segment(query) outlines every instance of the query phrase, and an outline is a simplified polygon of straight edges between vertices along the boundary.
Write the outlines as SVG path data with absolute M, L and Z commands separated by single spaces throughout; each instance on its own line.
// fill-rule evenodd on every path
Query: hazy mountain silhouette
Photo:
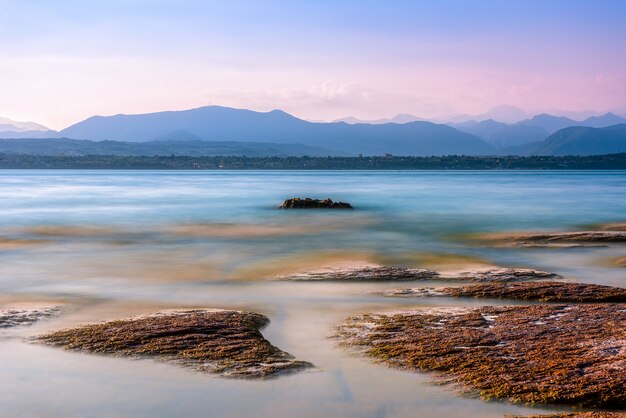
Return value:
M 94 116 L 60 131 L 61 136 L 80 139 L 128 141 L 139 142 L 148 141 L 183 130 L 205 141 L 229 141 L 287 143 L 299 143 L 352 154 L 379 155 L 390 153 L 398 155 L 440 155 L 455 154 L 478 155 L 493 153 L 494 148 L 476 136 L 458 131 L 448 126 L 419 121 L 402 124 L 391 123 L 376 125 L 369 124 L 325 123 L 314 123 L 297 118 L 282 111 L 260 112 L 216 106 L 208 106 L 184 111 L 173 111 L 134 115 Z
M 603 115 L 590 117 L 582 122 L 582 126 L 587 126 L 591 127 L 600 128 L 626 123 L 626 119 L 610 112 Z
M 3 131 L 0 130 L 0 138 L 43 138 L 58 137 L 58 132 L 49 130 L 47 131 L 34 130 L 30 131 L 17 131 L 13 130 Z
M 543 141 L 528 144 L 518 147 L 512 147 L 502 151 L 504 153 L 514 155 L 549 155 L 553 156 L 574 155 L 598 155 L 623 152 L 626 152 L 626 124 L 620 124 L 602 128 L 596 128 L 580 126 L 576 126 L 564 128 L 554 133 Z
M 574 126 L 583 126 L 600 128 L 623 123 L 626 123 L 626 119 L 618 116 L 612 113 L 607 113 L 600 116 L 593 116 L 581 121 L 576 121 L 563 116 L 555 116 L 547 114 L 543 114 L 537 115 L 530 119 L 525 120 L 518 123 L 523 125 L 540 127 L 546 129 L 549 133 L 553 133 L 561 129 Z
M 450 123 L 457 124 L 473 120 L 478 121 L 488 120 L 491 119 L 499 122 L 508 123 L 514 123 L 523 120 L 529 116 L 521 109 L 510 105 L 500 105 L 502 106 L 497 106 L 482 114 L 476 115 L 467 115 L 469 114 L 460 115 L 446 119 L 446 123 Z
M 373 120 L 364 120 L 356 118 L 351 116 L 335 120 L 334 122 L 344 122 L 350 124 L 356 124 L 358 123 L 373 124 L 397 123 L 401 124 L 413 122 L 418 121 L 425 121 L 425 119 L 419 118 L 413 115 L 409 114 L 398 114 L 391 118 L 384 118 Z
M 0 131 L 13 131 L 17 132 L 32 131 L 49 131 L 49 128 L 39 124 L 32 122 L 27 122 L 15 121 L 8 118 L 0 117 Z
M 461 131 L 469 133 L 478 136 L 486 142 L 498 148 L 510 147 L 543 140 L 549 135 L 548 131 L 541 127 L 518 124 L 506 124 L 489 119 L 484 121 L 478 122 L 473 121 L 459 124 L 456 124 L 455 128 Z

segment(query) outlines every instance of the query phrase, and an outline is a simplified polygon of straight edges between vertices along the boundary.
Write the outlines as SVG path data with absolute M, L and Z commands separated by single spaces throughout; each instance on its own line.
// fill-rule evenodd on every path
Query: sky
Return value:
M 516 105 L 529 113 L 550 112 L 617 111 L 626 115 L 626 1 L 488 0 L 439 1 L 299 0 L 204 0 L 91 0 L 0 0 L 0 116 L 38 122 L 57 130 L 91 116 L 187 109 L 212 104 L 266 111 L 278 108 L 308 120 L 331 120 L 349 115 L 369 120 L 407 112 L 423 118 L 443 118 L 457 114 L 480 114 L 497 105 Z

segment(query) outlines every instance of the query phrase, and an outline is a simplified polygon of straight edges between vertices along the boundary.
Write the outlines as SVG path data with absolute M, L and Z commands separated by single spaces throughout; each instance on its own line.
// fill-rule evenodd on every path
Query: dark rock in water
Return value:
M 276 280 L 308 281 L 407 281 L 428 280 L 478 282 L 509 282 L 554 279 L 563 278 L 556 274 L 539 270 L 525 269 L 501 268 L 496 267 L 480 268 L 468 271 L 438 272 L 427 269 L 377 266 L 363 266 L 365 267 L 329 268 L 275 277 Z
M 153 357 L 228 377 L 265 378 L 288 372 L 293 372 L 312 367 L 310 363 L 297 360 L 289 354 L 275 347 L 263 337 L 259 330 L 270 322 L 264 315 L 247 312 L 220 310 L 192 310 L 165 313 L 90 325 L 55 332 L 41 336 L 36 339 L 50 345 L 63 347 L 72 350 L 132 357 Z
M 626 412 L 622 412 L 592 411 L 585 412 L 558 413 L 545 415 L 519 416 L 511 417 L 512 418 L 626 418 Z
M 48 307 L 16 308 L 12 308 L 0 310 L 0 328 L 6 328 L 26 325 L 30 325 L 39 320 L 57 315 L 60 310 L 60 306 L 46 306 Z
M 413 269 L 390 267 L 361 267 L 357 268 L 329 269 L 302 273 L 278 277 L 274 279 L 279 280 L 304 281 L 403 281 L 409 281 L 433 279 L 438 278 L 438 273 L 434 271 L 425 269 Z
M 352 205 L 348 203 L 342 202 L 335 202 L 329 198 L 325 199 L 297 198 L 292 198 L 284 201 L 279 207 L 281 209 L 353 209 Z
M 474 235 L 470 237 L 475 240 L 496 247 L 521 247 L 534 248 L 532 247 L 560 248 L 588 246 L 601 246 L 609 244 L 617 244 L 626 242 L 626 231 L 616 230 L 603 230 L 599 231 L 554 232 L 539 232 L 535 233 L 531 232 L 495 233 L 482 234 Z
M 453 274 L 442 274 L 442 280 L 446 280 L 478 282 L 509 282 L 554 279 L 560 279 L 563 277 L 555 273 L 547 272 L 541 270 L 517 268 L 487 267 L 489 268 L 482 268 L 465 271 L 456 272 Z
M 345 346 L 356 348 L 381 362 L 404 369 L 436 371 L 445 382 L 462 384 L 469 392 L 478 393 L 485 399 L 504 398 L 514 402 L 568 404 L 584 407 L 596 407 L 620 409 L 626 407 L 626 304 L 585 304 L 581 305 L 538 305 L 468 308 L 441 308 L 361 315 L 350 318 L 337 328 L 337 335 Z
M 555 282 L 516 282 L 512 283 L 500 282 L 496 282 L 454 287 L 434 288 L 392 289 L 381 292 L 386 296 L 412 297 L 433 296 L 464 297 L 534 300 L 545 302 L 626 302 L 626 289 L 602 285 L 579 283 Z

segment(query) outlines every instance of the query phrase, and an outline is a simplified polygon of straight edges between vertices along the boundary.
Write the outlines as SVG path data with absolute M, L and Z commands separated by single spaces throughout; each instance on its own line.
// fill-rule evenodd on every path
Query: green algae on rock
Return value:
M 455 287 L 435 288 L 423 288 L 391 289 L 381 292 L 386 296 L 411 297 L 433 296 L 466 297 L 508 299 L 531 300 L 546 302 L 626 302 L 626 289 L 602 285 L 579 283 L 541 281 L 539 282 L 515 282 L 511 283 L 501 282 L 475 284 Z
M 152 315 L 81 326 L 77 328 L 58 331 L 37 337 L 37 341 L 71 350 L 130 357 L 152 357 L 228 377 L 267 378 L 312 367 L 310 363 L 297 360 L 291 355 L 274 346 L 262 336 L 260 330 L 270 322 L 266 317 L 257 313 L 223 310 L 189 310 L 185 311 L 163 312 Z
M 349 318 L 337 328 L 337 335 L 345 346 L 356 348 L 377 360 L 395 367 L 411 370 L 435 371 L 446 382 L 460 384 L 470 392 L 476 393 L 485 399 L 504 398 L 514 402 L 568 404 L 584 407 L 622 408 L 626 406 L 626 304 L 586 304 L 582 305 L 539 305 L 469 308 L 443 308 L 427 310 L 368 314 Z

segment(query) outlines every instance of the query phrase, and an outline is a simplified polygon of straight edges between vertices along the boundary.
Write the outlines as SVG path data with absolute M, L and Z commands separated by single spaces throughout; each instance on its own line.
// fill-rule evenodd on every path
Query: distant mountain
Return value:
M 158 136 L 152 139 L 154 141 L 198 141 L 202 140 L 195 135 L 186 130 L 182 129 L 180 130 L 176 130 L 161 136 Z
M 27 131 L 18 131 L 12 130 L 4 131 L 0 130 L 0 138 L 44 138 L 57 137 L 58 133 L 55 131 L 41 131 L 37 130 Z
M 565 117 L 561 116 L 555 116 L 543 113 L 535 116 L 529 119 L 523 120 L 517 124 L 528 126 L 539 127 L 544 129 L 551 134 L 559 130 L 567 127 L 576 126 L 581 123 Z
M 423 121 L 426 119 L 419 118 L 413 115 L 409 114 L 398 114 L 391 118 L 384 118 L 373 120 L 362 120 L 351 116 L 335 120 L 334 122 L 344 122 L 350 124 L 356 124 L 358 123 L 373 124 L 397 123 L 401 124 L 413 122 L 418 121 Z
M 279 144 L 258 142 L 194 141 L 183 140 L 135 142 L 101 141 L 77 140 L 65 138 L 40 138 L 36 139 L 0 139 L 0 153 L 13 154 L 42 155 L 64 155 L 73 156 L 96 155 L 155 156 L 244 156 L 249 157 L 272 156 L 284 157 L 289 156 L 308 156 L 315 157 L 338 156 L 348 156 L 348 154 L 317 147 L 307 146 L 300 144 Z
M 602 128 L 597 128 L 578 126 L 564 128 L 551 135 L 543 141 L 506 149 L 506 153 L 512 155 L 548 155 L 552 156 L 575 155 L 597 155 L 626 152 L 626 124 L 620 124 Z
M 297 143 L 353 154 L 380 155 L 387 153 L 398 155 L 447 155 L 452 154 L 483 155 L 495 152 L 493 147 L 474 135 L 461 132 L 449 126 L 420 121 L 401 124 L 390 123 L 377 125 L 368 124 L 326 123 L 315 123 L 302 120 L 279 110 L 260 112 L 216 106 L 208 106 L 195 109 L 134 115 L 95 116 L 62 130 L 60 135 L 68 138 L 141 142 L 150 141 L 182 130 L 205 141 L 269 142 L 282 144 Z
M 563 116 L 555 116 L 547 114 L 543 114 L 537 115 L 530 119 L 519 122 L 522 125 L 540 127 L 547 130 L 549 133 L 553 133 L 561 129 L 574 126 L 582 126 L 600 128 L 623 123 L 626 123 L 626 119 L 623 118 L 612 113 L 607 113 L 600 116 L 593 116 L 581 121 L 576 121 Z
M 32 122 L 25 122 L 15 121 L 8 118 L 0 117 L 0 131 L 13 131 L 17 132 L 30 131 L 48 131 L 49 128 L 39 124 Z
M 489 119 L 484 121 L 471 123 L 466 122 L 455 126 L 458 130 L 475 135 L 497 148 L 501 148 L 520 145 L 543 140 L 549 135 L 548 131 L 540 127 L 515 124 L 506 124 Z
M 528 116 L 523 110 L 514 106 L 506 105 L 500 105 L 502 106 L 497 106 L 482 114 L 476 115 L 470 115 L 466 114 L 453 117 L 446 120 L 446 123 L 454 123 L 456 124 L 473 120 L 478 121 L 488 120 L 491 119 L 499 122 L 508 123 L 514 123 L 527 118 Z
M 603 115 L 590 117 L 585 120 L 581 123 L 581 126 L 587 126 L 591 127 L 600 128 L 626 123 L 626 119 L 610 112 Z

